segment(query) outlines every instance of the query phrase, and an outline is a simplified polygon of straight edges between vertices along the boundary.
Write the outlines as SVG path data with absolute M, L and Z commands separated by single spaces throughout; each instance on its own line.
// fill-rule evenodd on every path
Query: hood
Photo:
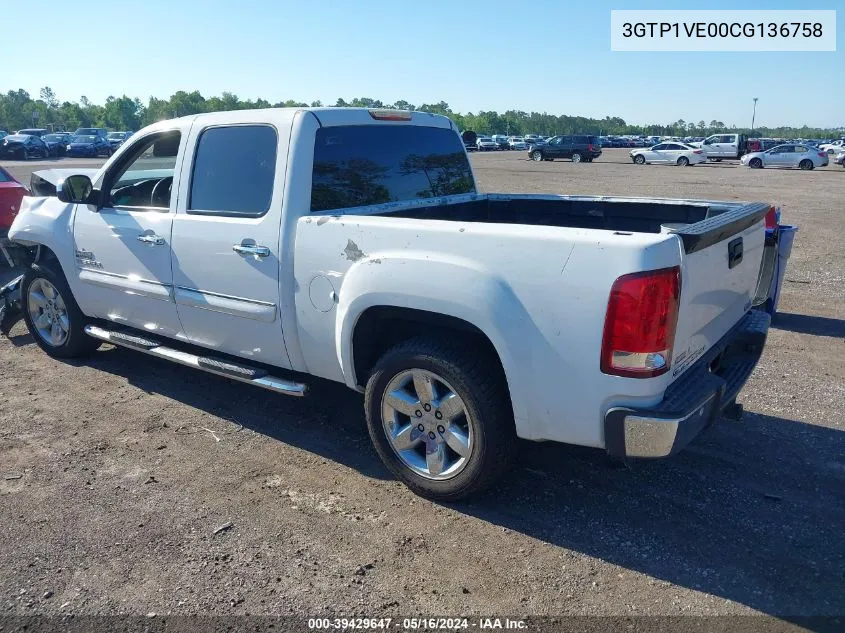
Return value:
M 31 176 L 30 183 L 30 189 L 35 196 L 55 196 L 57 183 L 70 175 L 86 175 L 93 181 L 98 173 L 99 169 L 69 168 L 59 168 L 34 171 Z
M 23 145 L 24 141 L 14 140 L 6 140 L 2 141 L 2 146 L 9 147 L 17 147 Z

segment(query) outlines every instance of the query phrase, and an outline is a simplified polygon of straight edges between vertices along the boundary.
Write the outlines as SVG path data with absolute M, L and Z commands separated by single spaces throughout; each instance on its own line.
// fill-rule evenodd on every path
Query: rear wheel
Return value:
M 101 346 L 99 341 L 88 336 L 84 332 L 86 318 L 79 308 L 63 275 L 54 263 L 35 263 L 24 274 L 21 286 L 21 294 L 24 320 L 35 342 L 50 356 L 56 358 L 71 358 L 89 353 Z
M 799 164 L 799 168 L 803 170 L 811 170 L 815 167 L 812 161 L 808 159 L 802 159 Z
M 646 162 L 644 156 L 640 154 L 634 156 L 633 160 L 635 164 L 642 165 Z
M 476 494 L 496 481 L 506 469 L 514 455 L 516 442 L 511 406 L 504 379 L 496 369 L 498 363 L 475 350 L 450 339 L 420 337 L 401 343 L 390 350 L 380 359 L 366 386 L 365 409 L 369 433 L 379 457 L 393 474 L 417 494 L 438 501 L 453 501 Z
M 677 165 L 681 167 L 685 167 L 689 166 L 690 162 L 688 158 L 684 156 L 681 156 L 677 161 Z
M 537 162 L 541 162 L 544 158 L 542 152 L 538 150 L 536 150 L 531 153 L 531 159 Z
M 763 164 L 762 159 L 758 158 L 754 158 L 749 161 L 749 166 L 756 169 L 764 167 L 763 166 Z
M 578 152 L 574 152 L 571 157 L 572 162 L 575 163 L 580 163 L 582 160 L 582 155 Z

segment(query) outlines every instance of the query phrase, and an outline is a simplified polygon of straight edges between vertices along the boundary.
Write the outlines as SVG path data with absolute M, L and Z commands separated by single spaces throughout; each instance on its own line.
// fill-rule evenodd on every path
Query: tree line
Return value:
M 290 100 L 272 103 L 264 99 L 244 100 L 229 92 L 206 98 L 199 92 L 178 91 L 166 99 L 151 97 L 146 104 L 130 96 L 108 97 L 104 104 L 94 104 L 84 95 L 77 101 L 61 101 L 50 87 L 43 87 L 36 99 L 23 89 L 0 94 L 0 128 L 9 131 L 32 127 L 71 131 L 79 127 L 103 127 L 113 130 L 137 130 L 148 124 L 165 119 L 206 112 L 257 108 L 322 106 L 320 100 L 309 103 Z M 403 100 L 388 104 L 376 99 L 359 97 L 348 101 L 340 97 L 333 105 L 341 107 L 393 108 L 428 112 L 447 115 L 463 130 L 472 130 L 480 134 L 495 134 L 521 135 L 531 133 L 546 135 L 577 133 L 604 135 L 646 135 L 701 136 L 726 131 L 769 137 L 806 138 L 841 137 L 845 128 L 829 129 L 807 127 L 757 127 L 753 130 L 726 125 L 718 120 L 689 122 L 682 119 L 672 122 L 643 125 L 633 125 L 618 117 L 595 118 L 511 110 L 505 112 L 485 111 L 464 114 L 456 112 L 445 101 L 415 105 Z

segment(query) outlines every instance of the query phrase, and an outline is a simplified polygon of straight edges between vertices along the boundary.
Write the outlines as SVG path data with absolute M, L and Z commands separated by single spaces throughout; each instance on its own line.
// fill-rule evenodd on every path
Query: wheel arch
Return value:
M 509 320 L 517 318 L 507 290 L 501 283 L 479 272 L 458 267 L 451 271 L 456 277 L 465 276 L 468 283 L 456 283 L 455 287 L 474 287 L 480 296 L 486 295 L 490 300 L 480 301 L 459 300 L 459 295 L 453 294 L 434 301 L 431 296 L 413 295 L 403 292 L 348 292 L 344 283 L 338 308 L 335 336 L 337 357 L 345 382 L 350 388 L 361 391 L 375 362 L 392 345 L 410 337 L 411 327 L 415 336 L 427 333 L 443 336 L 474 337 L 480 346 L 490 352 L 506 382 L 516 421 L 527 418 L 528 405 L 513 396 L 521 392 L 517 385 L 519 378 L 514 368 L 518 365 L 502 333 Z M 343 301 L 344 295 L 354 297 L 348 304 Z M 373 287 L 380 287 L 382 283 L 371 280 Z

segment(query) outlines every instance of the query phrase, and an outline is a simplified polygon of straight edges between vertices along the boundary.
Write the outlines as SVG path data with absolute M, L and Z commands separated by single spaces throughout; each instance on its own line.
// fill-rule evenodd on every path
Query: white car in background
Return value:
M 634 164 L 658 163 L 673 164 L 680 166 L 688 166 L 706 162 L 707 156 L 704 150 L 678 142 L 659 143 L 653 147 L 633 150 L 629 153 Z
M 479 151 L 495 151 L 499 149 L 499 145 L 490 137 L 486 136 L 479 136 L 476 143 Z
M 752 168 L 773 167 L 796 167 L 806 170 L 829 165 L 829 156 L 826 150 L 806 144 L 782 144 L 763 152 L 755 152 L 744 155 L 741 159 L 741 163 Z
M 836 140 L 829 143 L 825 143 L 818 146 L 820 149 L 829 153 L 834 153 L 840 150 L 845 150 L 845 139 L 839 139 L 841 140 Z
M 509 146 L 511 150 L 528 150 L 528 145 L 523 137 L 510 137 L 508 140 Z

